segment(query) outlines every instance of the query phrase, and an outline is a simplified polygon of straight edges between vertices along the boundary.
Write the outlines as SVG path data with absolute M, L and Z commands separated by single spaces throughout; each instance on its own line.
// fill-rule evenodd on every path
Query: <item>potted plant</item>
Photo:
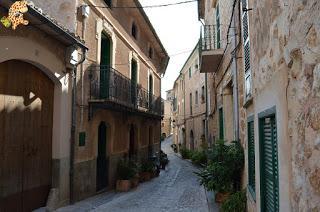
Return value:
M 219 141 L 208 155 L 209 155 L 209 160 L 207 166 L 200 172 L 196 173 L 200 179 L 200 183 L 205 186 L 207 190 L 212 190 L 217 192 L 215 198 L 216 202 L 220 203 L 225 201 L 231 193 L 239 189 L 241 180 L 241 173 L 243 168 L 244 162 L 244 155 L 243 150 L 239 142 L 234 142 L 230 145 L 225 145 L 223 141 Z
M 138 171 L 139 169 L 139 164 L 137 162 L 131 161 L 130 160 L 130 164 L 129 164 L 134 173 L 134 176 L 130 179 L 131 183 L 131 187 L 134 188 L 138 187 L 139 183 L 139 175 Z
M 131 180 L 135 175 L 136 174 L 135 171 L 130 163 L 131 163 L 130 161 L 126 160 L 120 160 L 117 167 L 117 175 L 116 190 L 121 192 L 125 192 L 130 190 L 131 186 Z
M 154 169 L 154 165 L 152 161 L 148 160 L 141 162 L 139 177 L 140 177 L 140 182 L 150 181 L 149 180 L 151 179 L 151 175 L 153 174 L 155 167 Z

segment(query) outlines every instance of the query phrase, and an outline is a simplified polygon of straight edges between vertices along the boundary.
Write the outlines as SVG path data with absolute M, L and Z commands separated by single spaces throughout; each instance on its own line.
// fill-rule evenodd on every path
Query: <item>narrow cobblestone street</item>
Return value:
M 102 211 L 125 212 L 159 212 L 157 211 L 174 212 L 178 211 L 189 212 L 208 212 L 208 206 L 204 188 L 199 185 L 197 178 L 194 173 L 197 169 L 187 161 L 182 160 L 173 153 L 170 146 L 172 142 L 172 138 L 170 137 L 162 143 L 162 148 L 168 155 L 170 161 L 166 170 L 161 172 L 160 177 L 156 178 L 151 181 L 141 184 L 138 188 L 127 193 L 114 193 L 102 194 L 92 198 L 79 202 L 74 205 L 62 208 L 58 210 L 59 212 L 80 211 Z

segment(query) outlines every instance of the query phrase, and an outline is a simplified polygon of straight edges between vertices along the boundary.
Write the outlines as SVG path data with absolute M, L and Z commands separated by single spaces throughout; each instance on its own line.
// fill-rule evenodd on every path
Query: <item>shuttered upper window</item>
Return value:
M 253 197 L 254 199 L 255 197 L 255 149 L 254 130 L 254 123 L 253 119 L 248 122 L 248 188 Z
M 246 99 L 250 98 L 252 93 L 252 85 L 251 74 L 250 55 L 250 47 L 249 28 L 249 19 L 248 12 L 249 11 L 243 10 L 242 19 L 242 35 L 243 39 L 244 55 L 244 60 L 245 80 L 245 95 Z M 248 0 L 242 0 L 242 8 L 247 9 L 248 4 Z

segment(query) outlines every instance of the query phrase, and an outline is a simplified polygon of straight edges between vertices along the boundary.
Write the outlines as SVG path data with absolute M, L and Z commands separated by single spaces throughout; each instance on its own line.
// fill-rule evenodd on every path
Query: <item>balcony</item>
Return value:
M 219 36 L 220 31 L 218 30 L 217 29 L 216 25 L 206 25 L 201 28 L 201 36 L 199 48 L 200 52 L 200 56 L 201 60 L 200 65 L 200 71 L 201 73 L 205 73 L 216 72 L 217 70 L 223 55 L 223 48 L 222 50 L 221 45 L 220 34 Z
M 89 104 L 90 113 L 89 111 L 89 119 L 91 119 L 95 110 L 100 109 L 108 109 L 121 112 L 125 111 L 132 114 L 141 115 L 156 118 L 160 118 L 163 114 L 161 97 L 158 97 L 151 94 L 139 84 L 132 83 L 131 80 L 116 70 L 108 66 L 91 66 L 89 69 L 90 91 Z

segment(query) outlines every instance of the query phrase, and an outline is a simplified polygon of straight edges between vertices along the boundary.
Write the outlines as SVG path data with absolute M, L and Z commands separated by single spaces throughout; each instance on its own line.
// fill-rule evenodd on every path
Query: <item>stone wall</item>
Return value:
M 261 1 L 250 1 L 250 7 L 254 8 L 250 15 L 250 37 L 252 44 L 251 52 L 253 68 L 254 102 L 256 112 L 262 109 L 261 104 L 269 99 L 277 106 L 278 125 L 279 137 L 279 166 L 284 168 L 280 170 L 280 205 L 280 209 L 296 211 L 318 211 L 320 203 L 320 172 L 319 159 L 320 109 L 319 83 L 320 69 L 320 27 L 319 22 L 320 2 L 316 0 L 300 1 L 296 0 L 290 1 L 279 1 L 265 0 Z M 272 100 L 271 95 L 284 101 Z

